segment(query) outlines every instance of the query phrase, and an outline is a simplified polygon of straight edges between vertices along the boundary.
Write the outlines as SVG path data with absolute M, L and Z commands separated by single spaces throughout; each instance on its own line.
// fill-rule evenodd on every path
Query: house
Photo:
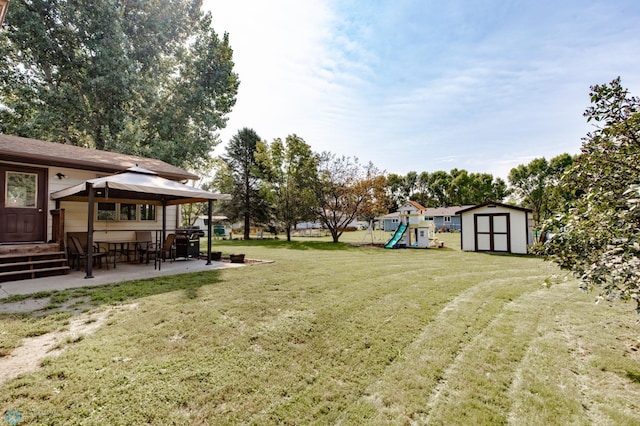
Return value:
M 382 216 L 376 219 L 380 225 L 381 229 L 387 232 L 394 232 L 397 228 L 401 221 L 400 216 L 402 211 L 408 214 L 417 214 L 418 210 L 425 220 L 432 220 L 435 226 L 436 232 L 447 231 L 459 231 L 461 224 L 460 217 L 457 213 L 459 210 L 471 207 L 470 205 L 449 207 L 434 207 L 426 208 L 415 202 L 409 201 L 402 206 L 399 211 Z
M 400 223 L 400 216 L 399 212 L 396 212 L 385 215 L 376 218 L 377 228 L 382 230 L 386 232 L 394 232 L 398 227 Z
M 145 194 L 112 190 L 110 196 L 108 187 L 101 192 L 96 192 L 95 203 L 90 206 L 85 195 L 73 194 L 53 200 L 52 195 L 93 180 L 134 168 L 148 171 L 161 178 L 174 182 L 176 187 L 183 186 L 180 182 L 199 178 L 194 174 L 159 160 L 85 148 L 8 135 L 0 134 L 0 187 L 4 189 L 0 194 L 0 256 L 15 253 L 58 251 L 65 248 L 67 232 L 88 232 L 88 212 L 93 211 L 92 229 L 95 239 L 127 238 L 141 230 L 174 230 L 180 227 L 181 222 L 179 202 L 174 199 L 169 205 L 160 201 L 158 194 Z
M 496 252 L 527 254 L 527 246 L 533 245 L 533 231 L 532 210 L 490 201 L 476 206 L 466 208 L 458 211 L 461 219 L 461 247 L 463 251 Z
M 461 219 L 457 212 L 473 206 L 469 205 L 464 206 L 443 207 L 427 208 L 422 212 L 426 218 L 434 221 L 435 227 L 437 232 L 448 231 L 460 231 L 461 225 Z

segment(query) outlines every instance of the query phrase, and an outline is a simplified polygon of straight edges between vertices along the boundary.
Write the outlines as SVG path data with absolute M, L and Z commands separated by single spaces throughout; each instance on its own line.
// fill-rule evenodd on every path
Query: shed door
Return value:
M 498 213 L 496 214 L 478 214 L 474 215 L 475 227 L 476 233 L 475 235 L 476 251 L 510 252 L 510 217 L 508 213 Z
M 42 169 L 32 169 L 0 164 L 0 243 L 41 242 L 45 241 L 46 224 L 45 207 L 47 199 L 46 171 Z

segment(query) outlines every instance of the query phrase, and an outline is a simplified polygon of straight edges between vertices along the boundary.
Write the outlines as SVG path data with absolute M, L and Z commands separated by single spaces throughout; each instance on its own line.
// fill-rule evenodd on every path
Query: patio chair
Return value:
M 136 239 L 136 252 L 139 254 L 140 262 L 142 264 L 146 256 L 146 263 L 150 262 L 149 261 L 149 253 L 157 251 L 156 245 L 152 237 L 151 231 L 135 231 Z
M 77 239 L 77 241 L 82 248 L 85 254 L 87 250 L 88 238 L 87 232 L 67 232 L 66 247 L 67 254 L 72 268 L 74 266 L 74 262 L 78 257 L 78 252 L 75 248 L 71 241 L 72 237 Z M 99 246 L 94 243 L 93 245 L 95 253 L 101 251 Z
M 175 244 L 174 245 L 176 234 L 172 233 L 168 234 L 162 246 L 153 251 L 149 250 L 148 252 L 148 256 L 153 256 L 155 260 L 159 262 L 169 259 L 172 261 L 174 261 L 176 257 Z
M 175 248 L 174 241 L 175 243 L 176 234 L 172 233 L 167 235 L 163 245 L 158 252 L 163 261 L 168 258 L 174 261 L 175 259 Z
M 78 272 L 80 269 L 81 260 L 88 261 L 88 255 L 79 237 L 72 235 L 68 235 L 70 253 L 72 260 L 72 266 L 74 263 Z M 98 247 L 94 247 L 92 254 L 92 258 L 93 264 L 101 268 L 102 268 L 102 259 L 105 258 L 106 269 L 108 270 L 107 252 L 100 250 Z

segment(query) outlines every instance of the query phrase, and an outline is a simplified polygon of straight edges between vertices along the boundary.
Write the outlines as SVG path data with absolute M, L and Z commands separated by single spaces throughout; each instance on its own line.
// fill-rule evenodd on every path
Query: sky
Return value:
M 236 103 L 215 153 L 223 155 L 226 142 L 243 127 L 252 128 L 267 143 L 294 133 L 305 140 L 315 152 L 327 151 L 372 163 L 388 173 L 449 171 L 455 168 L 477 173 L 488 173 L 507 180 L 510 169 L 540 157 L 550 159 L 563 153 L 578 154 L 583 139 L 593 128 L 582 115 L 589 104 L 590 86 L 608 83 L 618 76 L 633 95 L 640 96 L 640 0 L 573 1 L 519 0 L 204 0 L 204 9 L 212 12 L 214 28 L 218 34 L 228 33 L 240 84 Z

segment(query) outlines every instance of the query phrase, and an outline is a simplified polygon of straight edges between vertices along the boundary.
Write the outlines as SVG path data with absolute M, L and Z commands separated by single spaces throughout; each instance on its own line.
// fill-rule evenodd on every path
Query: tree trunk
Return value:
M 248 213 L 245 213 L 244 218 L 244 240 L 249 240 L 250 238 L 250 217 Z

